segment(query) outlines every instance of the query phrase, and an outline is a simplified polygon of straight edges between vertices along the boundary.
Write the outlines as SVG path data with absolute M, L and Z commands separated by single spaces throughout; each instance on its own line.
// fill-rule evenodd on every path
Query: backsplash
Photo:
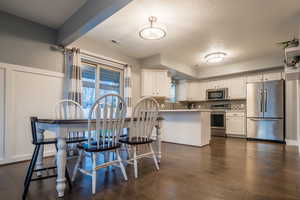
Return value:
M 180 102 L 174 103 L 161 101 L 159 102 L 160 106 L 160 109 L 164 110 L 183 109 L 193 108 L 198 109 L 196 108 L 206 109 L 210 109 L 212 104 L 223 104 L 225 103 L 230 104 L 231 110 L 246 110 L 246 100 L 237 100 L 233 101 L 227 101 L 209 102 L 197 102 L 193 103 L 185 102 Z

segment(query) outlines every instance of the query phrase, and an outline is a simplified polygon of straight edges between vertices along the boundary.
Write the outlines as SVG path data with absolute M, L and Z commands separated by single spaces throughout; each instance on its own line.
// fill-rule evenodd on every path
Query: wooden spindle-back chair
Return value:
M 79 154 L 79 157 L 75 165 L 74 173 L 72 179 L 74 181 L 78 170 L 87 175 L 92 176 L 92 193 L 95 194 L 96 190 L 96 170 L 112 165 L 120 167 L 123 174 L 125 180 L 127 180 L 126 172 L 124 167 L 119 153 L 119 149 L 121 145 L 119 141 L 119 138 L 124 128 L 124 124 L 126 113 L 126 104 L 123 98 L 116 94 L 107 94 L 100 97 L 93 105 L 90 110 L 88 120 L 88 142 L 77 145 L 81 150 Z M 100 165 L 96 165 L 96 153 L 102 152 L 106 152 L 108 151 L 114 151 L 116 155 L 116 160 L 105 162 Z M 92 153 L 92 170 L 91 172 L 81 168 L 79 168 L 80 163 L 83 156 L 83 151 Z
M 159 170 L 159 166 L 157 160 L 156 155 L 153 150 L 151 143 L 153 142 L 152 136 L 152 132 L 158 117 L 159 105 L 157 101 L 152 97 L 144 97 L 138 101 L 133 110 L 130 125 L 128 136 L 125 138 L 121 138 L 120 142 L 125 144 L 131 148 L 129 149 L 133 149 L 133 157 L 128 160 L 127 162 L 134 165 L 134 175 L 136 179 L 138 176 L 137 160 L 144 157 L 149 157 L 153 158 L 155 165 L 157 170 Z M 146 144 L 149 148 L 149 152 L 137 155 L 137 146 Z

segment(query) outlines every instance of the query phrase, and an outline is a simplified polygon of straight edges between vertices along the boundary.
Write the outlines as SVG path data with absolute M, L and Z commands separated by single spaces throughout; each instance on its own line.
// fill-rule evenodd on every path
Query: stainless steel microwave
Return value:
M 224 100 L 228 99 L 228 88 L 220 88 L 216 89 L 210 89 L 206 90 L 206 99 L 209 100 Z

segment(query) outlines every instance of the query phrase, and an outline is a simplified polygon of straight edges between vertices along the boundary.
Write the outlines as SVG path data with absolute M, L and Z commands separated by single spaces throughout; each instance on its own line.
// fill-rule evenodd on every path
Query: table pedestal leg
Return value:
M 38 157 L 36 163 L 36 165 L 35 169 L 42 169 L 43 167 L 43 159 L 44 149 L 44 145 L 42 145 L 41 144 L 40 149 L 38 153 Z M 44 138 L 44 130 L 40 129 L 38 129 L 37 136 L 37 140 L 43 140 Z M 42 172 L 40 171 L 38 171 L 37 174 L 37 176 L 40 176 L 38 177 L 42 176 Z
M 156 135 L 157 139 L 156 137 L 157 147 L 157 154 L 158 162 L 160 163 L 162 157 L 161 148 L 161 135 L 162 123 L 163 122 L 159 121 L 157 126 L 156 127 Z
M 60 136 L 58 137 L 57 138 L 57 146 L 58 150 L 56 156 L 57 173 L 56 188 L 56 189 L 58 193 L 58 197 L 63 197 L 64 195 L 64 191 L 66 186 L 65 182 L 66 160 L 66 141 L 65 137 Z

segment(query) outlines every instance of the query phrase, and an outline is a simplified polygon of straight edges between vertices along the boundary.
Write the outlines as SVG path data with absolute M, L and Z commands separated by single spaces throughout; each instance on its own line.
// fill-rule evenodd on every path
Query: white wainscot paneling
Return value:
M 0 67 L 0 161 L 4 159 L 4 139 L 5 141 L 4 134 L 4 123 L 5 109 L 4 105 L 5 99 L 5 69 Z
M 12 70 L 7 67 L 7 76 L 10 79 L 6 81 L 7 98 L 6 96 L 7 106 L 7 111 L 6 120 L 7 118 L 5 133 L 6 140 L 5 141 L 5 160 L 1 163 L 6 163 L 23 160 L 30 158 L 32 154 L 34 146 L 31 144 L 32 138 L 30 124 L 30 116 L 36 116 L 40 118 L 50 118 L 54 117 L 54 111 L 53 111 L 55 103 L 62 98 L 63 84 L 63 74 L 30 68 L 26 68 L 14 66 Z M 54 154 L 54 146 L 46 145 L 45 150 L 45 154 Z M 54 133 L 45 133 L 46 137 L 54 137 Z

